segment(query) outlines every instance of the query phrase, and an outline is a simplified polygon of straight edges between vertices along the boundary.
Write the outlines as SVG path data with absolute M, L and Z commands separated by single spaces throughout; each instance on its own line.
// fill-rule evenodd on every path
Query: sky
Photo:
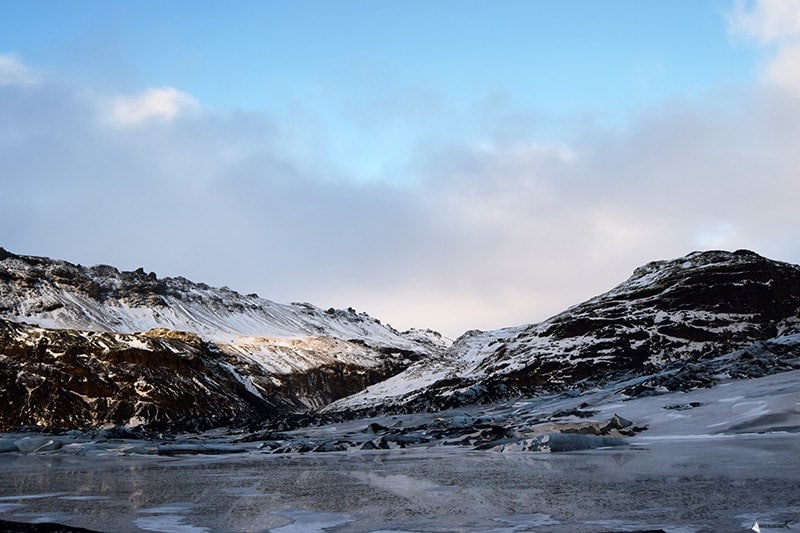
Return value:
M 354 307 L 398 328 L 434 328 L 454 338 L 469 329 L 490 329 L 536 322 L 615 286 L 645 262 L 682 256 L 695 250 L 747 248 L 776 259 L 800 264 L 800 3 L 795 0 L 553 1 L 313 1 L 161 2 L 0 0 L 0 246 L 14 252 L 184 277 L 281 302 L 307 301 L 322 307 Z

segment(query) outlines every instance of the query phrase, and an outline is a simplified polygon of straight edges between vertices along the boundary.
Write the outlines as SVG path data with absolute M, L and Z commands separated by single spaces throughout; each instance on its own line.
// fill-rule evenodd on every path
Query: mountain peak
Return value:
M 782 335 L 800 331 L 800 266 L 774 261 L 747 250 L 694 252 L 677 259 L 651 262 L 636 269 L 629 279 L 607 292 L 575 306 L 540 323 L 485 332 L 469 332 L 456 340 L 442 361 L 423 361 L 391 379 L 396 394 L 384 386 L 380 390 L 399 405 L 450 406 L 517 395 L 557 391 L 655 371 L 676 362 L 706 360 Z M 376 400 L 362 395 L 351 400 L 342 400 L 336 405 L 363 406 Z M 424 388 L 414 387 L 413 383 L 425 384 Z
M 652 281 L 646 276 L 657 275 L 669 275 L 678 270 L 682 270 L 702 268 L 711 265 L 732 265 L 768 263 L 777 263 L 749 250 L 740 249 L 732 252 L 721 250 L 695 251 L 676 259 L 652 261 L 635 269 L 629 281 L 645 278 L 646 283 Z

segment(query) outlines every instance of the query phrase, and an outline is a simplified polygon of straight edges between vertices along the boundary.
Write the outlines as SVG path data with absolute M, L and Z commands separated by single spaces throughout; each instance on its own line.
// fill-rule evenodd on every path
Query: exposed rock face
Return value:
M 23 425 L 85 427 L 109 423 L 117 424 L 154 423 L 172 427 L 253 422 L 322 406 L 396 374 L 415 361 L 442 352 L 450 342 L 434 332 L 414 330 L 402 333 L 354 309 L 324 311 L 309 304 L 282 305 L 251 295 L 245 296 L 226 288 L 218 289 L 181 278 L 160 278 L 141 269 L 125 273 L 109 266 L 85 267 L 51 259 L 16 255 L 0 249 L 0 410 L 0 429 Z
M 495 339 L 482 338 L 480 349 L 494 352 L 482 361 L 482 370 L 499 377 L 488 383 L 505 383 L 520 389 L 569 385 L 583 380 L 606 381 L 621 373 L 652 373 L 670 362 L 712 358 L 796 330 L 800 324 L 800 267 L 768 260 L 751 252 L 740 251 L 735 253 L 715 252 L 696 253 L 675 261 L 654 262 L 636 270 L 630 279 L 615 289 L 540 324 L 528 327 L 505 340 L 505 349 L 489 347 Z M 548 344 L 551 349 L 542 349 L 542 344 Z
M 264 418 L 291 407 L 290 402 L 274 394 L 268 400 L 251 392 L 236 376 L 222 354 L 211 345 L 190 334 L 182 338 L 69 330 L 47 330 L 0 320 L 0 382 L 3 388 L 3 400 L 0 404 L 0 431 L 19 426 L 79 428 L 108 424 L 129 424 L 156 423 L 176 426 L 197 419 L 231 423 Z
M 405 410 L 449 407 L 471 403 L 491 401 L 517 395 L 588 388 L 638 375 L 653 374 L 672 365 L 680 366 L 685 362 L 708 360 L 749 346 L 757 342 L 800 331 L 800 267 L 767 259 L 749 251 L 725 252 L 696 252 L 678 260 L 653 262 L 637 269 L 631 278 L 614 289 L 540 323 L 490 332 L 469 332 L 457 340 L 442 358 L 419 362 L 402 373 L 361 393 L 333 404 L 327 409 L 369 409 L 386 404 Z M 786 370 L 777 354 L 775 371 Z

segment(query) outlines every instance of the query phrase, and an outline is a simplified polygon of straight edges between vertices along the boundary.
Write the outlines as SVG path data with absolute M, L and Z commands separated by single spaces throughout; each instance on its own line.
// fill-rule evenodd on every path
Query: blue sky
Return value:
M 699 95 L 720 84 L 744 82 L 754 76 L 758 50 L 732 40 L 721 18 L 730 5 L 719 0 L 646 3 L 631 0 L 610 2 L 582 1 L 562 2 L 355 2 L 351 1 L 281 2 L 6 2 L 0 49 L 20 56 L 29 64 L 109 91 L 134 92 L 150 87 L 173 86 L 196 97 L 204 107 L 224 112 L 265 112 L 287 121 L 308 115 L 329 133 L 325 148 L 345 172 L 360 179 L 396 179 L 416 143 L 432 140 L 460 141 L 472 138 L 523 134 L 549 139 L 569 137 L 574 120 L 592 120 L 605 127 L 622 125 L 637 109 L 666 98 Z M 519 120 L 512 131 L 487 131 L 484 115 L 499 107 L 510 106 L 530 112 L 529 120 Z
M 748 247 L 780 259 L 800 262 L 800 246 L 789 229 L 795 223 L 797 114 L 800 91 L 800 6 L 791 0 L 558 1 L 317 2 L 49 2 L 0 0 L 0 179 L 7 193 L 0 202 L 0 244 L 13 251 L 60 257 L 87 264 L 102 262 L 193 278 L 282 301 L 308 300 L 321 306 L 355 306 L 401 327 L 434 327 L 454 336 L 466 329 L 499 327 L 538 320 L 622 281 L 639 263 L 708 247 Z
M 753 54 L 732 43 L 722 19 L 728 2 L 688 0 L 647 4 L 631 0 L 604 3 L 586 0 L 561 2 L 510 1 L 499 4 L 471 1 L 411 2 L 134 2 L 4 2 L 4 22 L 0 43 L 7 52 L 17 53 L 33 64 L 59 68 L 77 77 L 119 89 L 166 84 L 186 88 L 207 104 L 225 108 L 274 109 L 298 98 L 341 98 L 341 94 L 389 92 L 424 84 L 459 102 L 475 101 L 496 90 L 510 90 L 522 103 L 569 113 L 579 109 L 615 109 L 653 100 L 675 91 L 701 91 L 721 81 L 740 81 L 753 75 Z

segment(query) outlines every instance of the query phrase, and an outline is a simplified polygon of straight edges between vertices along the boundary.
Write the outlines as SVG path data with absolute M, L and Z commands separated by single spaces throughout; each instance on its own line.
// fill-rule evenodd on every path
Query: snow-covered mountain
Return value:
M 226 287 L 215 288 L 180 277 L 159 279 L 155 273 L 145 273 L 142 268 L 132 272 L 122 272 L 108 265 L 85 267 L 47 258 L 14 255 L 0 248 L 0 317 L 14 321 L 23 321 L 47 328 L 132 333 L 157 328 L 191 332 L 216 343 L 241 345 L 258 338 L 303 339 L 322 336 L 345 340 L 358 339 L 376 347 L 419 351 L 421 346 L 434 351 L 449 346 L 449 341 L 431 330 L 399 332 L 364 313 L 356 313 L 354 309 L 324 311 L 308 303 L 279 304 L 259 297 L 254 294 L 242 295 Z M 297 365 L 304 367 L 302 359 Z
M 668 380 L 652 385 L 652 389 L 704 386 L 703 380 L 692 376 L 691 362 L 710 360 L 773 338 L 776 347 L 785 346 L 781 336 L 800 332 L 800 266 L 773 261 L 748 251 L 726 252 L 697 252 L 675 260 L 653 262 L 637 269 L 629 279 L 610 291 L 571 308 L 543 322 L 489 332 L 471 331 L 459 338 L 442 356 L 423 359 L 395 376 L 326 407 L 329 412 L 349 410 L 390 410 L 407 411 L 444 408 L 517 396 L 575 389 L 587 390 L 599 385 L 669 369 L 683 370 Z M 782 363 L 780 348 L 770 358 L 761 358 L 752 370 L 753 376 L 790 369 Z M 724 364 L 715 371 L 725 374 Z M 756 366 L 775 366 L 760 371 Z M 789 355 L 796 360 L 796 349 Z
M 282 304 L 177 278 L 161 278 L 143 271 L 121 272 L 110 266 L 85 267 L 51 259 L 16 255 L 0 249 L 0 429 L 23 425 L 85 427 L 109 423 L 191 428 L 222 424 L 251 424 L 311 410 L 335 419 L 382 412 L 421 412 L 545 393 L 579 394 L 611 384 L 625 383 L 623 393 L 638 396 L 710 386 L 722 379 L 755 377 L 800 368 L 800 266 L 769 260 L 751 252 L 696 252 L 676 260 L 653 262 L 637 269 L 628 280 L 611 290 L 540 323 L 487 332 L 469 331 L 453 343 L 428 329 L 400 332 L 363 313 L 347 310 L 323 310 L 308 304 Z
M 212 415 L 227 418 L 254 418 L 255 412 L 265 416 L 290 410 L 318 407 L 401 371 L 414 361 L 441 354 L 451 341 L 430 330 L 398 331 L 365 314 L 349 310 L 321 309 L 306 303 L 280 304 L 225 288 L 214 288 L 182 278 L 162 278 L 144 271 L 122 272 L 110 266 L 85 267 L 47 258 L 15 255 L 0 248 L 0 328 L 4 339 L 0 349 L 0 369 L 4 395 L 25 406 L 13 423 L 85 425 Z M 203 401 L 177 403 L 169 398 L 214 395 L 218 393 L 216 410 L 205 409 Z M 49 407 L 42 406 L 42 391 L 49 390 Z M 158 396 L 154 391 L 173 390 L 175 394 Z M 153 381 L 148 385 L 135 385 L 143 379 Z M 228 393 L 229 406 L 221 399 Z M 182 364 L 192 359 L 194 366 Z

